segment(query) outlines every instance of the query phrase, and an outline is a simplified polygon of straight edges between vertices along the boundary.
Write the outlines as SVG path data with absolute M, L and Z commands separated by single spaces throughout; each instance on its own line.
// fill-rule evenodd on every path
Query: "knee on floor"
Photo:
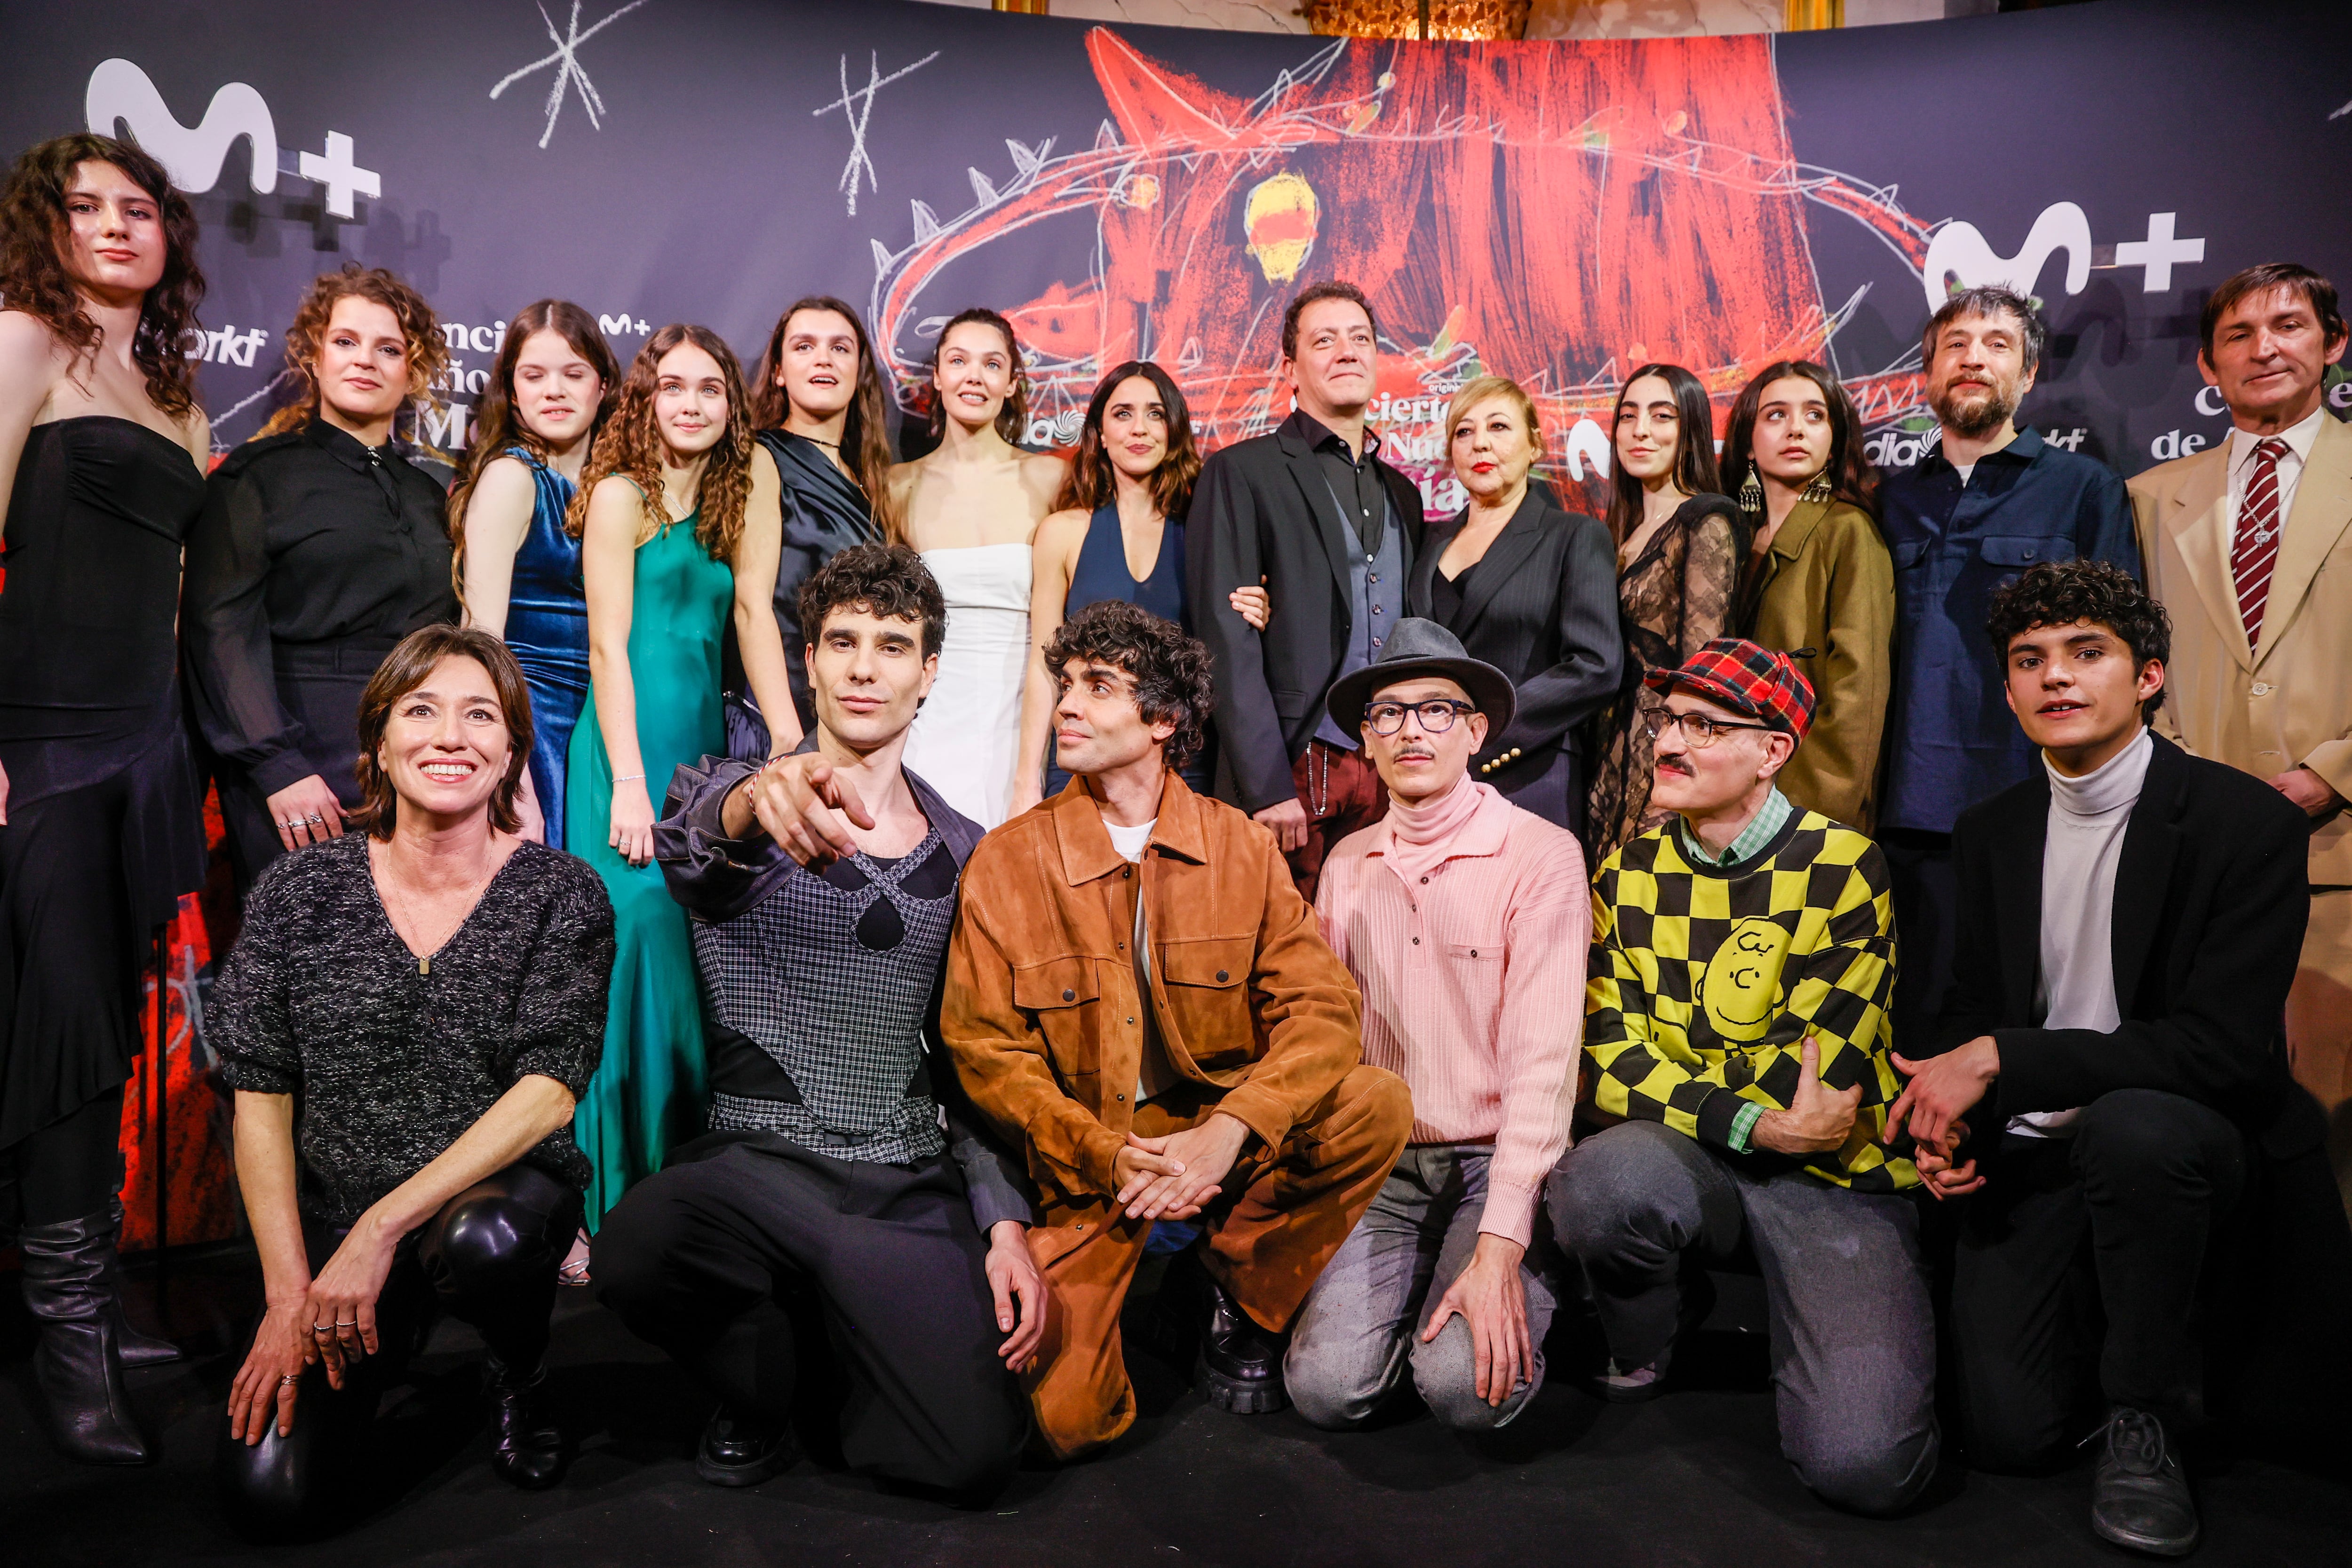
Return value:
M 1911 1439 L 1872 1446 L 1861 1442 L 1843 1444 L 1791 1458 L 1800 1479 L 1814 1494 L 1836 1507 L 1868 1517 L 1888 1517 L 1900 1512 L 1916 1500 L 1934 1474 L 1939 1443 L 1933 1431 Z
M 1370 1416 L 1385 1392 L 1376 1368 L 1368 1373 L 1353 1357 L 1318 1353 L 1295 1340 L 1284 1365 L 1284 1386 L 1295 1410 L 1312 1426 L 1328 1430 L 1344 1430 L 1360 1425 Z
M 1450 1319 L 1435 1341 L 1423 1344 L 1416 1334 L 1411 1364 L 1416 1392 L 1440 1424 L 1454 1431 L 1477 1432 L 1494 1429 L 1516 1411 L 1527 1396 L 1517 1391 L 1497 1406 L 1477 1394 L 1475 1350 L 1468 1326 L 1458 1317 Z

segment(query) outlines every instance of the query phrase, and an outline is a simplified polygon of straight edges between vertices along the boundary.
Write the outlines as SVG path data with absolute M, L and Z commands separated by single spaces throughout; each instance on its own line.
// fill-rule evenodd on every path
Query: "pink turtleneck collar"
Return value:
M 1411 881 L 1442 863 L 1450 853 L 1465 852 L 1462 839 L 1488 799 L 1501 799 L 1492 786 L 1475 782 L 1465 772 L 1447 791 L 1414 805 L 1391 796 L 1385 821 L 1391 840 L 1387 852 L 1395 870 Z M 1492 852 L 1494 846 L 1482 843 L 1469 852 Z

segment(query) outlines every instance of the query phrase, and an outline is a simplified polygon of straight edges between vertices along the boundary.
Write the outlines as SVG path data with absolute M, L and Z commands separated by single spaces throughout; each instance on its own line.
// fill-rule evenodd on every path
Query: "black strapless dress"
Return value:
M 90 415 L 37 425 L 27 435 L 6 515 L 0 588 L 0 764 L 8 775 L 7 824 L 0 829 L 0 1152 L 125 1082 L 139 1042 L 133 1015 L 140 967 L 152 928 L 172 917 L 179 895 L 202 884 L 205 858 L 200 797 L 182 716 L 175 638 L 183 541 L 205 497 L 205 480 L 183 447 L 138 422 Z

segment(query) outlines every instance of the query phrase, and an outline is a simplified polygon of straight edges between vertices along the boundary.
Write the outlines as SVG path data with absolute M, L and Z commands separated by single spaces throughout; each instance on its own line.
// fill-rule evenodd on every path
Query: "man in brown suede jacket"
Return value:
M 1070 620 L 1044 654 L 1062 690 L 1054 716 L 1058 761 L 1077 778 L 1059 794 L 986 836 L 968 862 L 950 956 L 941 1031 L 971 1103 L 1026 1158 L 1043 1215 L 1027 1237 L 1055 1303 L 1029 1385 L 1038 1426 L 1053 1450 L 1065 1458 L 1116 1438 L 1135 1416 L 1118 1329 L 1120 1305 L 1156 1220 L 1202 1217 L 1211 1309 L 1202 1352 L 1207 1395 L 1223 1408 L 1245 1412 L 1280 1408 L 1283 1336 L 1307 1291 L 1385 1179 L 1412 1128 L 1410 1095 L 1402 1079 L 1360 1062 L 1360 996 L 1348 970 L 1324 943 L 1270 832 L 1234 809 L 1192 792 L 1174 771 L 1199 746 L 1212 702 L 1205 649 L 1176 626 L 1120 601 L 1103 601 Z

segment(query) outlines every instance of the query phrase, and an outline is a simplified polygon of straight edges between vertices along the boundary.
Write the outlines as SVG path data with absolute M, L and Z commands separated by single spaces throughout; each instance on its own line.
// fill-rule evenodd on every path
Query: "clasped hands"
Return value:
M 1221 1111 L 1192 1128 L 1149 1139 L 1129 1132 L 1114 1162 L 1115 1201 L 1129 1218 L 1181 1220 L 1193 1217 L 1216 1197 L 1251 1134 L 1245 1123 Z
M 274 1417 L 280 1437 L 291 1433 L 299 1383 L 307 1367 L 323 1362 L 331 1385 L 341 1390 L 350 1365 L 381 1349 L 375 1310 L 401 1237 L 371 1211 L 354 1225 L 326 1266 L 302 1291 L 268 1301 L 264 1321 L 234 1382 L 229 1405 L 231 1437 L 251 1445 L 260 1443 Z
M 1890 1051 L 1890 1059 L 1910 1080 L 1889 1111 L 1883 1140 L 1891 1145 L 1908 1124 L 1914 1145 L 1912 1159 L 1928 1193 L 1938 1201 L 1972 1193 L 1985 1184 L 1973 1157 L 1958 1161 L 1957 1154 L 1970 1134 L 1963 1115 L 1980 1102 L 2000 1071 L 1998 1046 L 1990 1036 L 1981 1036 L 1949 1052 L 1916 1062 Z

